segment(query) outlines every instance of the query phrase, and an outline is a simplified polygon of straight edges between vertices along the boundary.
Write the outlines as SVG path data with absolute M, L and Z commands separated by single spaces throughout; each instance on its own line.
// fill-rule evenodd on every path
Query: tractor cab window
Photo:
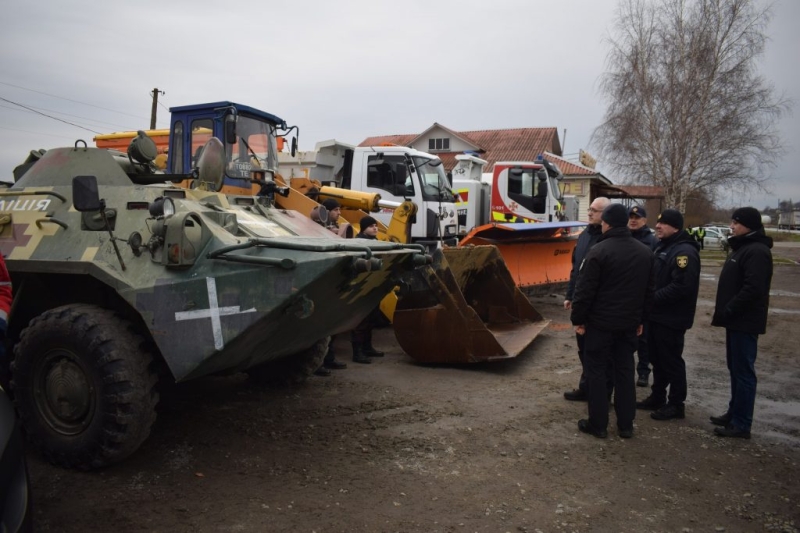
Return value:
M 182 121 L 176 121 L 173 126 L 172 137 L 170 143 L 173 148 L 172 149 L 169 157 L 169 161 L 172 165 L 171 170 L 173 173 L 180 174 L 184 173 L 183 164 L 184 166 L 183 156 L 184 152 L 183 139 L 184 126 Z
M 384 190 L 393 196 L 408 197 L 413 196 L 415 192 L 413 180 L 409 174 L 404 155 L 387 155 L 377 154 L 368 157 L 367 178 L 367 186 Z
M 213 134 L 213 126 L 212 119 L 200 119 L 191 121 L 191 167 L 193 168 L 197 166 L 198 160 L 204 145 L 209 141 Z
M 508 190 L 510 198 L 533 213 L 542 214 L 545 212 L 549 185 L 549 177 L 544 169 L 535 169 L 526 168 L 522 169 L 512 169 L 509 174 Z
M 230 178 L 250 179 L 250 172 L 254 169 L 265 169 L 274 170 L 277 166 L 277 143 L 275 135 L 275 125 L 268 122 L 240 115 L 236 124 L 236 141 L 232 144 L 226 144 L 226 157 L 227 161 L 226 172 Z

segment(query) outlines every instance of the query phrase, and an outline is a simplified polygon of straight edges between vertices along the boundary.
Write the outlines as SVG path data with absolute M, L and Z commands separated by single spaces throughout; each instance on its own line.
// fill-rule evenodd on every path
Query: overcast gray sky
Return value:
M 373 0 L 296 0 L 285 2 L 242 0 L 228 3 L 199 0 L 104 0 L 5 0 L 0 30 L 0 169 L 6 181 L 31 149 L 71 145 L 79 138 L 90 142 L 95 133 L 149 128 L 152 88 L 163 90 L 158 111 L 158 127 L 169 127 L 168 107 L 229 99 L 271 112 L 300 128 L 300 149 L 312 149 L 317 141 L 333 138 L 355 144 L 372 135 L 422 132 L 435 121 L 457 131 L 527 127 L 557 127 L 568 158 L 582 148 L 591 151 L 590 135 L 605 113 L 597 89 L 607 50 L 605 42 L 618 0 L 407 0 L 400 2 Z M 800 104 L 800 74 L 796 60 L 800 51 L 800 0 L 776 0 L 770 40 L 761 68 L 777 89 Z M 778 198 L 800 200 L 800 122 L 797 111 L 779 124 L 789 152 L 774 172 L 773 193 L 729 200 L 729 204 L 777 205 Z M 14 105 L 19 103 L 76 125 L 69 125 Z

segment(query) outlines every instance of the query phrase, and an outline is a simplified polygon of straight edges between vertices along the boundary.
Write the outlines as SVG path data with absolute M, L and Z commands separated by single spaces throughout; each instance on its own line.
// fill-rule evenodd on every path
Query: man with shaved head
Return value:
M 607 197 L 598 197 L 592 201 L 588 210 L 588 225 L 579 237 L 572 258 L 572 267 L 564 304 L 565 309 L 570 310 L 574 292 L 582 263 L 588 252 L 595 244 L 602 234 L 601 223 L 601 215 L 604 209 L 611 203 Z M 587 383 L 584 369 L 584 335 L 575 333 L 578 349 L 578 354 L 582 369 L 578 388 L 564 393 L 565 399 L 572 401 L 587 401 Z

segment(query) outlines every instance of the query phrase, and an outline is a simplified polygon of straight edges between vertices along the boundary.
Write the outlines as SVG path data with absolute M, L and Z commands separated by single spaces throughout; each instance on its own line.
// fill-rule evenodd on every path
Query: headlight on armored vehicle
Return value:
M 457 226 L 455 225 L 448 225 L 446 226 L 445 227 L 445 235 L 449 236 L 453 236 L 456 235 L 457 231 Z
M 165 218 L 164 242 L 161 260 L 162 264 L 169 267 L 187 267 L 193 265 L 200 252 L 206 245 L 211 237 L 211 232 L 203 222 L 199 215 L 189 212 L 183 212 L 178 215 Z
M 149 206 L 149 211 L 151 216 L 156 218 L 160 217 L 171 216 L 176 212 L 174 202 L 171 198 L 157 197 Z

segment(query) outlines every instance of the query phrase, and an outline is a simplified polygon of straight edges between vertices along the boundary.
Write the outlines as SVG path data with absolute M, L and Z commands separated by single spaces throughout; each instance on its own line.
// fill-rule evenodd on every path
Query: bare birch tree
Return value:
M 773 86 L 757 72 L 757 60 L 763 53 L 767 39 L 766 32 L 771 13 L 769 8 L 760 9 L 756 0 L 620 0 L 615 26 L 612 32 L 606 70 L 601 79 L 600 91 L 608 106 L 602 123 L 595 131 L 595 143 L 605 161 L 629 182 L 664 187 L 666 205 L 685 211 L 687 197 L 700 189 L 713 198 L 715 193 L 764 189 L 767 179 L 766 169 L 774 167 L 784 151 L 776 123 L 783 114 L 791 111 L 791 102 L 776 95 Z

